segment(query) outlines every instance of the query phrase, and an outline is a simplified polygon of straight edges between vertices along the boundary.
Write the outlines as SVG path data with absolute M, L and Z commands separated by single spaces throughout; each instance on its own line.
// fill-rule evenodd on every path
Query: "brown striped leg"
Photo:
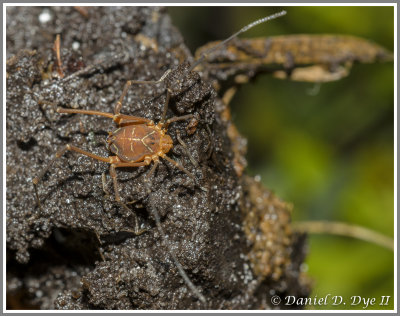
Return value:
M 38 176 L 33 178 L 32 182 L 34 186 L 36 196 L 38 205 L 41 209 L 41 205 L 38 193 L 37 186 L 38 184 L 45 174 L 52 166 L 57 159 L 63 156 L 66 152 L 67 151 L 74 151 L 78 153 L 82 154 L 94 159 L 108 163 L 112 162 L 110 161 L 111 158 L 107 158 L 99 156 L 83 150 L 79 148 L 69 144 L 68 143 L 65 147 L 60 150 L 56 152 L 55 156 L 39 174 Z
M 121 162 L 113 163 L 110 166 L 110 174 L 113 180 L 115 198 L 118 203 L 124 208 L 129 211 L 133 213 L 135 220 L 135 229 L 134 231 L 135 235 L 139 235 L 146 231 L 144 230 L 140 230 L 139 227 L 139 222 L 136 213 L 131 210 L 126 204 L 122 202 L 120 197 L 119 192 L 117 177 L 116 171 L 115 169 L 119 167 L 136 167 L 148 165 L 151 161 L 152 160 L 146 160 L 142 162 L 129 163 L 125 163 Z
M 184 172 L 186 174 L 196 183 L 194 175 L 192 174 L 187 170 L 180 164 L 174 160 L 168 157 L 169 156 L 164 156 L 163 158 L 170 162 L 172 164 L 180 170 Z
M 162 75 L 160 79 L 156 80 L 143 81 L 137 80 L 128 80 L 125 85 L 121 96 L 117 102 L 115 106 L 114 112 L 116 115 L 120 113 L 121 107 L 122 109 L 123 100 L 125 97 L 130 86 L 134 84 L 156 84 L 161 82 L 164 81 L 164 80 L 171 71 L 169 68 L 163 75 Z
M 193 114 L 190 114 L 186 115 L 177 117 L 173 117 L 169 119 L 165 122 L 165 127 L 168 127 L 169 124 L 173 122 L 179 121 L 186 120 L 193 118 L 194 116 Z

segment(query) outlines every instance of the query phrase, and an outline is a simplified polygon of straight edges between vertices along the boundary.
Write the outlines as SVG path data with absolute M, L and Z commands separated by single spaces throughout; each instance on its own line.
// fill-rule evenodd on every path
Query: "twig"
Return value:
M 361 226 L 341 222 L 319 221 L 305 221 L 301 222 L 293 222 L 293 228 L 298 231 L 317 234 L 327 234 L 340 235 L 354 238 L 362 240 L 373 243 L 391 250 L 394 251 L 394 240 L 391 238 L 382 234 Z

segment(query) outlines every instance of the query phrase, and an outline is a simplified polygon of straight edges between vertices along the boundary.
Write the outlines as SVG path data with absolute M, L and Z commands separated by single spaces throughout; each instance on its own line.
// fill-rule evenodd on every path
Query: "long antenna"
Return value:
M 282 11 L 262 18 L 251 23 L 247 25 L 226 39 L 221 42 L 217 45 L 211 48 L 207 51 L 201 54 L 201 57 L 190 67 L 189 71 L 191 71 L 198 65 L 203 62 L 208 55 L 217 49 L 224 45 L 231 40 L 236 37 L 240 34 L 245 32 L 254 27 L 260 24 L 277 18 L 286 15 L 286 11 L 282 10 Z

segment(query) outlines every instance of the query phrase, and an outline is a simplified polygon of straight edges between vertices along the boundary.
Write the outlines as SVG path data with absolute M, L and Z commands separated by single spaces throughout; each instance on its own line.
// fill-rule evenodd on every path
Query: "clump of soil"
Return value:
M 269 298 L 273 294 L 307 296 L 308 288 L 299 271 L 304 255 L 304 237 L 291 234 L 290 213 L 285 205 L 268 196 L 258 183 L 235 171 L 234 140 L 227 135 L 230 123 L 221 117 L 226 107 L 208 82 L 202 79 L 206 74 L 187 73 L 188 66 L 193 59 L 163 8 L 120 7 L 77 8 L 69 7 L 7 7 L 7 302 L 7 309 L 235 309 L 280 308 L 271 305 Z M 56 107 L 87 109 L 112 113 L 127 80 L 157 80 L 169 69 L 173 69 L 163 83 L 135 85 L 128 90 L 121 113 L 158 121 L 161 117 L 168 87 L 172 92 L 167 117 L 193 114 L 195 121 L 181 121 L 170 124 L 168 132 L 175 144 L 168 156 L 183 165 L 186 170 L 195 176 L 195 181 L 164 159 L 149 179 L 151 186 L 145 185 L 150 167 L 117 168 L 120 195 L 128 208 L 116 203 L 108 164 L 69 151 L 59 158 L 38 184 L 41 209 L 37 204 L 32 180 L 53 158 L 56 152 L 68 143 L 103 157 L 111 155 L 105 143 L 108 132 L 117 128 L 112 120 L 99 116 L 57 114 Z M 171 254 L 175 255 L 191 281 L 206 299 L 205 303 L 190 289 L 179 272 Z M 61 70 L 53 47 L 57 33 L 61 40 Z M 160 216 L 164 237 L 156 226 L 156 214 Z M 135 235 L 136 217 L 143 234 Z M 265 247 L 259 242 L 260 238 L 269 244 Z

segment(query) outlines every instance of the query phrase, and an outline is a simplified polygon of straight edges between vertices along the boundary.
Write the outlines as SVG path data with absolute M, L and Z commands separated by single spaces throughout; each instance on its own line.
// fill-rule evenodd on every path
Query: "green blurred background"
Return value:
M 394 232 L 394 66 L 390 63 L 358 64 L 353 67 L 350 76 L 339 81 L 323 84 L 319 88 L 313 84 L 279 80 L 265 75 L 242 87 L 231 102 L 234 121 L 242 134 L 248 138 L 248 174 L 260 175 L 265 186 L 271 189 L 284 200 L 294 204 L 293 221 L 318 220 L 339 221 L 360 225 L 392 237 Z M 342 295 L 348 303 L 340 309 L 362 309 L 362 305 L 350 306 L 347 298 L 354 295 L 380 300 L 381 295 L 391 295 L 390 306 L 373 306 L 366 309 L 393 309 L 394 273 L 394 254 L 389 250 L 363 241 L 331 235 L 311 235 L 309 239 L 309 253 L 305 267 L 313 282 L 313 291 L 311 296 Z M 288 13 L 285 17 L 258 26 L 240 37 L 259 37 L 305 33 L 316 34 L 349 34 L 369 39 L 393 51 L 394 39 L 394 7 L 309 7 L 285 7 Z M 169 11 L 175 24 L 181 31 L 191 51 L 210 41 L 223 39 L 250 22 L 278 11 L 283 7 L 170 7 Z M 333 306 L 313 306 L 317 309 L 333 309 Z

